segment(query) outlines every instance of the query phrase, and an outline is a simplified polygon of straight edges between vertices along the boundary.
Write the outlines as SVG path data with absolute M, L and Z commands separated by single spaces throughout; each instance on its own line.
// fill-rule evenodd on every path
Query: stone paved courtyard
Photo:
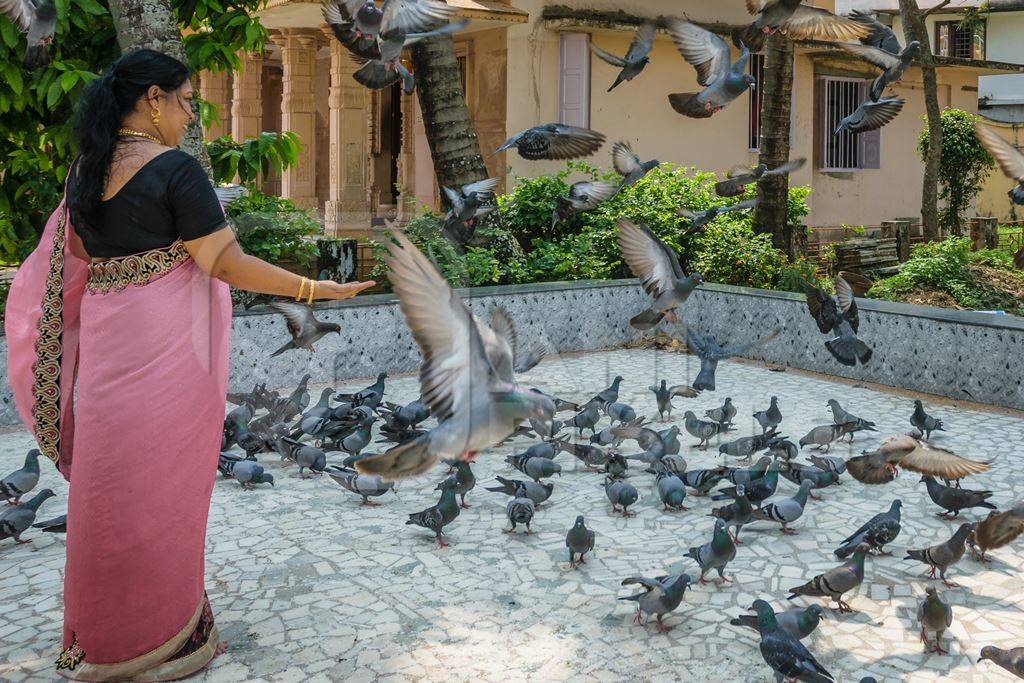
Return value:
M 868 558 L 865 584 L 848 599 L 857 613 L 841 616 L 830 609 L 817 632 L 805 642 L 837 680 L 990 681 L 1011 679 L 993 663 L 975 664 L 982 645 L 1024 646 L 1020 545 L 996 551 L 986 567 L 966 557 L 949 574 L 962 588 L 942 590 L 953 606 L 954 623 L 944 642 L 952 656 L 925 655 L 917 633 L 915 607 L 927 584 L 925 566 L 900 559 L 906 550 L 946 541 L 958 523 L 941 520 L 917 476 L 907 471 L 889 486 L 865 487 L 844 474 L 842 486 L 827 489 L 794 526 L 800 535 L 784 537 L 775 524 L 755 523 L 744 529 L 737 557 L 728 569 L 734 584 L 696 586 L 666 622 L 676 627 L 665 636 L 633 622 L 632 604 L 615 600 L 630 593 L 618 584 L 626 576 L 697 570 L 684 551 L 711 538 L 710 499 L 689 497 L 690 512 L 662 513 L 651 475 L 633 468 L 630 479 L 642 493 L 632 518 L 610 514 L 599 475 L 574 466 L 570 454 L 557 456 L 565 472 L 554 480 L 554 496 L 534 517 L 535 536 L 502 534 L 506 496 L 477 488 L 466 498 L 470 505 L 448 529 L 451 547 L 437 551 L 431 533 L 405 524 L 406 515 L 434 504 L 442 467 L 419 479 L 402 482 L 373 509 L 326 477 L 301 480 L 295 467 L 283 468 L 275 454 L 259 456 L 278 484 L 247 493 L 235 481 L 217 478 L 207 537 L 207 587 L 227 649 L 196 681 L 610 680 L 770 681 L 771 673 L 758 654 L 756 633 L 727 624 L 758 597 L 783 607 L 786 590 L 837 564 L 831 553 L 841 539 L 897 497 L 904 501 L 902 534 L 891 547 L 894 557 Z M 726 362 L 718 370 L 718 392 L 675 401 L 678 423 L 687 408 L 701 414 L 730 395 L 739 408 L 737 436 L 753 433 L 757 426 L 749 416 L 778 394 L 784 419 L 781 431 L 795 442 L 815 425 L 831 422 L 826 400 L 837 397 L 847 410 L 878 423 L 880 431 L 832 449 L 845 457 L 876 446 L 884 435 L 908 430 L 914 395 L 855 386 L 797 372 L 772 372 L 757 364 Z M 31 531 L 32 544 L 0 543 L 0 681 L 51 680 L 59 646 L 64 537 Z M 588 399 L 619 373 L 625 377 L 620 400 L 655 418 L 654 397 L 646 388 L 658 378 L 685 383 L 697 372 L 692 356 L 650 350 L 620 350 L 559 358 L 533 370 L 524 381 L 568 399 Z M 925 396 L 925 407 L 948 425 L 935 442 L 967 456 L 996 460 L 992 472 L 964 481 L 967 487 L 992 489 L 1000 509 L 1024 497 L 1020 474 L 1024 447 L 1024 418 Z M 564 536 L 578 513 L 597 534 L 596 550 L 579 571 L 569 571 Z M 531 443 L 522 439 L 481 456 L 474 468 L 479 482 L 489 486 L 494 474 L 510 475 L 503 457 Z M 26 431 L 0 433 L 0 473 L 18 468 L 32 442 Z M 68 487 L 46 464 L 42 483 L 59 493 L 40 510 L 41 519 L 63 513 Z M 389 378 L 386 399 L 404 403 L 419 395 L 415 376 Z M 716 441 L 706 454 L 691 448 L 694 440 L 684 433 L 683 452 L 691 468 L 711 466 L 721 461 Z M 782 479 L 778 495 L 791 496 L 797 487 Z M 349 382 L 338 389 L 360 388 L 368 382 Z M 982 511 L 967 511 L 966 520 L 980 519 Z M 622 452 L 637 452 L 631 441 Z

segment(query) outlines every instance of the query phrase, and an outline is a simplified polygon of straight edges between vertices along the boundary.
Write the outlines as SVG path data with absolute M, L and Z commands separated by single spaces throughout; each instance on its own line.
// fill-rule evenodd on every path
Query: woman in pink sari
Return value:
M 142 50 L 124 55 L 84 93 L 77 116 L 80 153 L 71 170 L 64 200 L 47 222 L 40 244 L 18 271 L 7 301 L 8 370 L 20 416 L 69 483 L 63 646 L 56 663 L 60 676 L 86 681 L 179 679 L 203 668 L 222 648 L 204 587 L 204 545 L 208 511 L 218 457 L 226 395 L 231 309 L 229 285 L 255 292 L 312 299 L 344 299 L 373 283 L 313 282 L 241 252 L 206 175 L 196 160 L 175 148 L 193 119 L 188 69 L 179 62 L 158 52 Z

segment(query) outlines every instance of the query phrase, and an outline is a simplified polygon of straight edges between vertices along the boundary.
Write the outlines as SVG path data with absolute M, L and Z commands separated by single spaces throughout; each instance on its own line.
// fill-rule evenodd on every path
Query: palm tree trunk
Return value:
M 420 41 L 411 50 L 418 95 L 428 142 L 438 183 L 443 186 L 454 188 L 487 178 L 487 172 L 462 88 L 460 70 L 451 37 L 443 35 Z M 443 201 L 447 207 L 447 198 L 441 193 Z
M 119 43 L 123 53 L 143 48 L 156 50 L 187 63 L 177 19 L 169 0 L 110 0 L 109 6 Z M 194 98 L 192 106 L 195 120 L 189 127 L 179 148 L 197 159 L 212 179 L 212 170 L 203 138 L 197 102 Z
M 921 45 L 919 62 L 922 73 L 923 88 L 929 132 L 929 139 L 925 162 L 921 212 L 923 233 L 925 241 L 934 241 L 940 238 L 938 211 L 938 182 L 941 158 L 942 138 L 941 113 L 938 99 L 936 69 L 924 16 L 917 4 L 916 0 L 899 0 L 900 9 L 906 41 L 918 40 Z
M 791 119 L 793 75 L 793 43 L 780 34 L 774 34 L 768 40 L 763 82 L 756 85 L 762 91 L 762 127 L 759 148 L 759 162 L 773 168 L 786 163 L 790 155 Z M 806 236 L 801 226 L 791 225 L 788 219 L 788 196 L 789 186 L 788 175 L 765 177 L 757 183 L 761 200 L 754 211 L 753 228 L 755 232 L 772 234 L 773 246 L 787 254 L 791 259 L 806 253 Z

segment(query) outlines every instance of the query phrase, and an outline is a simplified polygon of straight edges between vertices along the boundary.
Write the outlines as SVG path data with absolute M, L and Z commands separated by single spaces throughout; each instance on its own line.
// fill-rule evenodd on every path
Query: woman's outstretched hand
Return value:
M 320 280 L 316 282 L 313 300 L 340 300 L 350 298 L 367 288 L 372 287 L 376 284 L 373 280 L 362 282 L 339 283 L 331 280 Z

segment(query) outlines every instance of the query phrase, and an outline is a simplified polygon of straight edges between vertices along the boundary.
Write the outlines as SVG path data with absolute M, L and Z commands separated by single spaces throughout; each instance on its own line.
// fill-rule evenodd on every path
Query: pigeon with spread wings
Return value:
M 550 123 L 530 128 L 511 137 L 495 150 L 495 154 L 514 147 L 522 158 L 529 160 L 565 160 L 592 155 L 601 147 L 606 139 L 603 134 L 589 129 L 558 123 Z
M 646 293 L 654 299 L 653 306 L 630 319 L 630 324 L 637 329 L 648 330 L 658 325 L 666 316 L 671 322 L 680 323 L 678 308 L 703 281 L 699 273 L 685 274 L 675 252 L 646 227 L 624 218 L 619 218 L 617 240 L 624 260 L 634 274 L 639 278 Z
M 976 123 L 976 132 L 981 142 L 996 161 L 1005 175 L 1017 184 L 1009 190 L 1008 195 L 1013 203 L 1019 205 L 1024 205 L 1024 154 L 988 127 L 980 123 Z M 1024 245 L 1014 254 L 1014 264 L 1016 268 L 1024 270 Z
M 487 179 L 464 185 L 458 190 L 441 186 L 449 205 L 442 231 L 445 237 L 460 246 L 467 244 L 473 236 L 478 219 L 497 210 L 494 193 L 500 181 L 496 178 L 485 178 Z
M 834 131 L 835 136 L 844 131 L 854 134 L 872 131 L 883 127 L 896 118 L 903 108 L 905 100 L 898 98 L 883 98 L 878 101 L 866 100 L 860 104 L 854 112 L 839 121 Z
M 757 84 L 755 78 L 746 71 L 750 53 L 745 46 L 736 62 L 732 63 L 730 48 L 722 38 L 709 30 L 680 19 L 672 19 L 667 22 L 667 29 L 681 55 L 696 70 L 698 84 L 704 88 L 701 92 L 673 93 L 668 96 L 671 106 L 679 113 L 692 118 L 709 118 Z
M 764 163 L 752 169 L 746 169 L 742 172 L 731 175 L 725 180 L 717 182 L 715 186 L 716 194 L 721 197 L 734 197 L 743 194 L 748 185 L 757 182 L 765 177 L 769 177 L 787 175 L 798 170 L 806 164 L 806 158 L 800 157 L 770 170 Z
M 837 294 L 835 298 L 822 290 L 808 283 L 804 286 L 808 310 L 822 333 L 836 335 L 825 343 L 826 348 L 842 365 L 855 366 L 858 360 L 863 364 L 868 362 L 872 355 L 872 350 L 856 336 L 859 328 L 859 314 L 851 287 L 843 278 L 837 276 L 834 281 Z
M 360 460 L 355 466 L 361 473 L 382 475 L 387 481 L 422 474 L 439 458 L 470 460 L 479 452 L 507 438 L 521 422 L 531 417 L 550 425 L 555 410 L 551 399 L 516 384 L 513 375 L 512 343 L 487 345 L 481 333 L 481 326 L 426 256 L 399 231 L 393 231 L 394 241 L 386 243 L 389 277 L 413 337 L 421 351 L 420 383 L 422 399 L 440 423 L 427 433 L 378 455 Z
M 779 32 L 792 40 L 814 40 L 831 42 L 857 40 L 869 35 L 871 29 L 864 24 L 850 18 L 838 16 L 824 9 L 801 4 L 801 0 L 746 0 L 746 6 L 749 14 L 756 15 L 755 21 L 741 32 L 741 43 L 756 52 L 763 48 L 765 36 Z
M 272 353 L 271 358 L 288 350 L 302 348 L 313 351 L 313 344 L 327 334 L 332 332 L 340 334 L 340 326 L 335 323 L 325 323 L 318 320 L 314 317 L 312 309 L 307 304 L 285 300 L 270 302 L 267 307 L 281 314 L 285 319 L 288 331 L 293 339 Z
M 921 46 L 918 41 L 913 41 L 897 55 L 891 54 L 882 49 L 866 45 L 847 43 L 840 44 L 845 50 L 859 57 L 865 61 L 881 69 L 883 73 L 878 76 L 873 82 L 870 89 L 870 100 L 877 102 L 881 97 L 885 88 L 889 85 L 900 81 L 904 73 L 918 54 Z
M 53 41 L 56 25 L 57 15 L 54 0 L 0 0 L 0 13 L 8 18 L 20 32 L 27 34 L 27 47 L 23 62 L 25 68 L 31 70 L 47 65 L 51 60 L 49 48 Z
M 625 57 L 619 57 L 598 47 L 591 42 L 590 49 L 601 60 L 621 70 L 607 92 L 611 92 L 624 81 L 630 81 L 641 73 L 649 62 L 649 54 L 653 46 L 656 25 L 652 22 L 645 22 L 638 29 Z
M 990 463 L 966 458 L 946 449 L 938 447 L 924 440 L 907 435 L 897 435 L 887 438 L 878 449 L 849 459 L 847 463 L 847 471 L 857 480 L 866 484 L 881 484 L 893 481 L 900 467 L 920 474 L 942 478 L 948 481 L 959 480 L 968 475 L 982 473 L 992 468 Z
M 693 329 L 688 327 L 686 333 L 688 346 L 701 360 L 701 369 L 692 384 L 693 389 L 715 391 L 715 378 L 718 362 L 743 353 L 777 337 L 783 328 L 779 325 L 763 337 L 747 343 L 723 347 L 719 344 L 713 335 L 700 336 L 694 333 Z

